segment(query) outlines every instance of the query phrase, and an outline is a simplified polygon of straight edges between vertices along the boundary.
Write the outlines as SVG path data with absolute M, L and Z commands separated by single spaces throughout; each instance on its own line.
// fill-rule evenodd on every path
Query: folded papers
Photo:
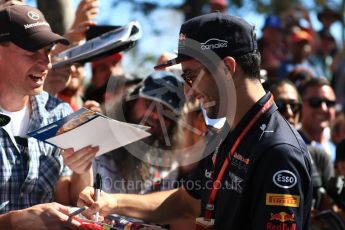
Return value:
M 142 32 L 141 25 L 136 21 L 132 21 L 126 25 L 115 29 L 105 33 L 99 36 L 87 41 L 83 45 L 76 46 L 61 52 L 56 55 L 52 58 L 53 62 L 52 64 L 53 68 L 62 67 L 60 66 L 69 65 L 75 63 L 83 63 L 92 61 L 98 58 L 116 53 L 127 50 L 133 47 L 136 43 L 142 36 Z
M 151 134 L 145 131 L 150 128 L 149 127 L 117 121 L 96 112 L 83 108 L 55 122 L 27 134 L 29 136 L 53 145 L 63 149 L 73 148 L 76 151 L 82 148 L 90 145 L 93 146 L 99 146 L 99 150 L 96 156 L 103 154 L 117 148 L 121 147 L 149 136 Z

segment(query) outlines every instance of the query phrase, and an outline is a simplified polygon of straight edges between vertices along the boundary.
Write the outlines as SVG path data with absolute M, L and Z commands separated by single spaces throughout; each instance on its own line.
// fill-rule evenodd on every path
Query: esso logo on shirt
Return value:
M 296 185 L 297 181 L 297 177 L 290 171 L 286 170 L 279 170 L 281 171 L 277 171 L 273 176 L 273 181 L 275 185 L 281 188 L 286 188 L 284 189 L 291 188 Z

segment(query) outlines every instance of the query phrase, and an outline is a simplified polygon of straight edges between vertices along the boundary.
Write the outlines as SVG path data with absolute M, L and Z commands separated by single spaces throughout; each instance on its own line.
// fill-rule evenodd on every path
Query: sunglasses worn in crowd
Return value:
M 286 112 L 289 106 L 291 110 L 294 114 L 299 113 L 302 107 L 302 104 L 293 100 L 286 100 L 276 99 L 275 102 L 278 108 L 278 111 L 282 114 Z
M 317 108 L 321 107 L 322 103 L 325 103 L 326 104 L 328 108 L 332 108 L 335 107 L 336 103 L 336 101 L 329 100 L 317 97 L 311 97 L 306 100 L 308 102 L 309 106 L 313 108 Z

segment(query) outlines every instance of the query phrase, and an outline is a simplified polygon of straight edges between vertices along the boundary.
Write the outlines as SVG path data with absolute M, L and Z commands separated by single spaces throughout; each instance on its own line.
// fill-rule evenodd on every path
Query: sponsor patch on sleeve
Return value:
M 297 183 L 297 179 L 296 175 L 292 172 L 288 170 L 281 170 L 279 171 L 278 171 L 274 174 L 272 179 L 273 179 L 274 184 L 278 187 L 287 189 L 290 188 L 294 187 Z
M 295 207 L 299 207 L 300 205 L 300 196 L 296 195 L 287 194 L 283 194 L 267 193 L 266 196 L 266 205 L 277 206 Z

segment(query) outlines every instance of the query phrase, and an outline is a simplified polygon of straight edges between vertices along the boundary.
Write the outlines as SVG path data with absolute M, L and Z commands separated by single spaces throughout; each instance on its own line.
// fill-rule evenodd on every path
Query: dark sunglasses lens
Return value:
M 334 101 L 326 100 L 325 102 L 328 108 L 329 107 L 335 107 L 336 106 L 336 102 Z
M 301 104 L 299 103 L 291 103 L 290 106 L 293 113 L 296 113 L 300 111 L 301 109 Z
M 283 114 L 286 110 L 286 104 L 282 101 L 278 100 L 277 99 L 276 104 L 278 108 L 278 111 Z
M 278 108 L 278 111 L 283 114 L 284 113 L 286 112 L 288 105 L 294 114 L 295 113 L 296 113 L 300 111 L 301 109 L 301 104 L 296 102 L 291 101 L 287 102 L 279 100 L 278 101 L 277 99 L 276 104 Z
M 315 97 L 313 97 L 308 100 L 309 105 L 313 108 L 319 108 L 322 104 L 324 102 L 326 103 L 327 107 L 332 108 L 330 107 L 335 107 L 336 103 L 337 102 L 328 100 Z
M 310 98 L 309 98 L 308 102 L 310 106 L 310 107 L 314 108 L 318 108 L 320 107 L 322 103 L 322 99 L 314 97 Z

